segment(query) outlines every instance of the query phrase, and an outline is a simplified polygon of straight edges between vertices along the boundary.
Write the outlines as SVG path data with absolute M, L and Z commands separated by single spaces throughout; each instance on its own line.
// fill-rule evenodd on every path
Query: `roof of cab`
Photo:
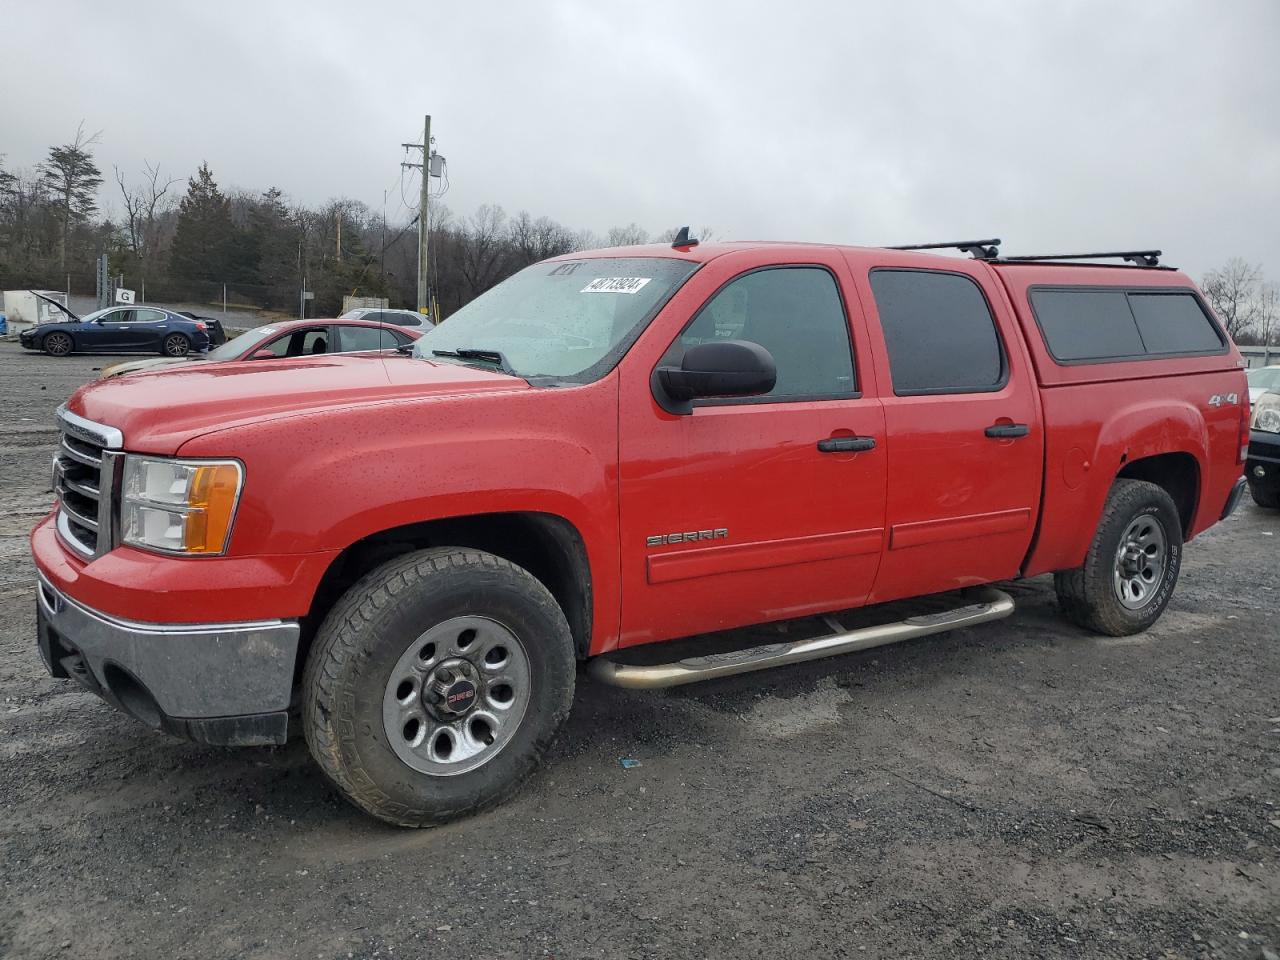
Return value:
M 1191 281 L 1180 270 L 1166 266 L 1155 267 L 1087 261 L 1018 261 L 997 259 L 976 259 L 958 254 L 919 250 L 906 250 L 889 247 L 795 241 L 744 240 L 699 242 L 691 246 L 672 247 L 668 242 L 577 251 L 552 258 L 548 262 L 603 258 L 665 258 L 705 263 L 724 255 L 746 251 L 763 252 L 774 249 L 792 254 L 799 247 L 833 250 L 868 258 L 888 266 L 914 266 L 937 269 L 980 263 L 1001 270 L 1014 285 L 1055 282 L 1071 285 L 1106 285 L 1135 282 L 1138 277 L 1145 286 L 1187 286 Z

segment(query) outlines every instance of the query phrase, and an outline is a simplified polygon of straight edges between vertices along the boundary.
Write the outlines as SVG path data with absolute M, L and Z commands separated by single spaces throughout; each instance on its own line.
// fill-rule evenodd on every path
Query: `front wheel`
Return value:
M 405 827 L 442 823 L 490 806 L 510 795 L 536 768 L 562 726 L 572 702 L 576 665 L 570 631 L 561 610 L 545 586 L 525 570 L 489 553 L 459 548 L 438 548 L 411 553 L 382 565 L 352 586 L 328 615 L 310 652 L 303 678 L 303 723 L 311 753 L 327 775 L 349 801 L 384 821 Z
M 72 339 L 67 333 L 54 332 L 46 335 L 42 343 L 43 350 L 51 356 L 62 357 L 69 355 L 73 351 L 74 345 Z
M 1072 622 L 1098 633 L 1114 636 L 1137 634 L 1156 622 L 1171 597 L 1180 571 L 1183 537 L 1180 517 L 1171 496 L 1160 486 L 1144 481 L 1124 479 L 1115 482 L 1105 504 L 1103 515 L 1082 567 L 1054 574 L 1060 611 Z
M 190 352 L 191 344 L 187 337 L 180 333 L 174 333 L 165 337 L 162 343 L 162 354 L 169 357 L 184 357 Z
M 1273 479 L 1265 484 L 1250 477 L 1248 483 L 1251 497 L 1258 506 L 1267 509 L 1280 509 L 1280 483 Z

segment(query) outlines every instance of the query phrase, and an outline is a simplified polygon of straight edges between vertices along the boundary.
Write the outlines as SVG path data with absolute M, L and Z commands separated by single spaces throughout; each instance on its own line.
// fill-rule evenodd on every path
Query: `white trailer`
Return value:
M 4 292 L 3 312 L 6 314 L 7 336 L 16 337 L 24 330 L 29 329 L 39 324 L 69 320 L 70 316 L 47 301 L 52 300 L 67 306 L 67 297 L 64 292 L 43 290 L 10 290 Z

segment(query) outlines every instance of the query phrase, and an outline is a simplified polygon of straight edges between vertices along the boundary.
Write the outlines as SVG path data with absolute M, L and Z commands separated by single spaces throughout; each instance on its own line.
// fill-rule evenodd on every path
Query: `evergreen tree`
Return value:
M 207 164 L 202 163 L 195 177 L 189 179 L 187 192 L 180 203 L 175 234 L 170 255 L 170 271 L 173 276 L 186 279 L 219 281 L 229 279 L 235 234 L 228 200 L 220 191 Z
M 68 244 L 73 228 L 86 223 L 97 210 L 96 193 L 103 180 L 89 149 L 97 139 L 97 135 L 86 137 L 81 126 L 77 131 L 74 141 L 68 144 L 51 147 L 46 162 L 40 166 L 40 182 L 54 199 L 58 211 L 60 230 L 59 252 L 61 269 L 66 270 Z

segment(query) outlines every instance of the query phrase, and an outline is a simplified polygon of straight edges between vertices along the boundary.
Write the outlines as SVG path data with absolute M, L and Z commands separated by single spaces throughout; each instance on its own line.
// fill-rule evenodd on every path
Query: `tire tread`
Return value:
M 399 826 L 414 827 L 447 822 L 496 804 L 510 796 L 535 769 L 542 754 L 554 744 L 568 711 L 568 703 L 558 708 L 550 726 L 551 734 L 538 739 L 521 772 L 497 792 L 448 807 L 412 809 L 386 795 L 360 766 L 349 762 L 340 747 L 340 738 L 330 706 L 339 698 L 344 666 L 359 656 L 377 614 L 393 603 L 395 598 L 436 576 L 447 572 L 502 573 L 527 581 L 531 600 L 544 606 L 563 622 L 563 614 L 545 586 L 524 569 L 490 553 L 474 549 L 442 547 L 416 551 L 391 560 L 367 574 L 347 590 L 327 616 L 316 637 L 303 673 L 303 727 L 310 751 L 326 776 L 355 804 L 380 819 Z

